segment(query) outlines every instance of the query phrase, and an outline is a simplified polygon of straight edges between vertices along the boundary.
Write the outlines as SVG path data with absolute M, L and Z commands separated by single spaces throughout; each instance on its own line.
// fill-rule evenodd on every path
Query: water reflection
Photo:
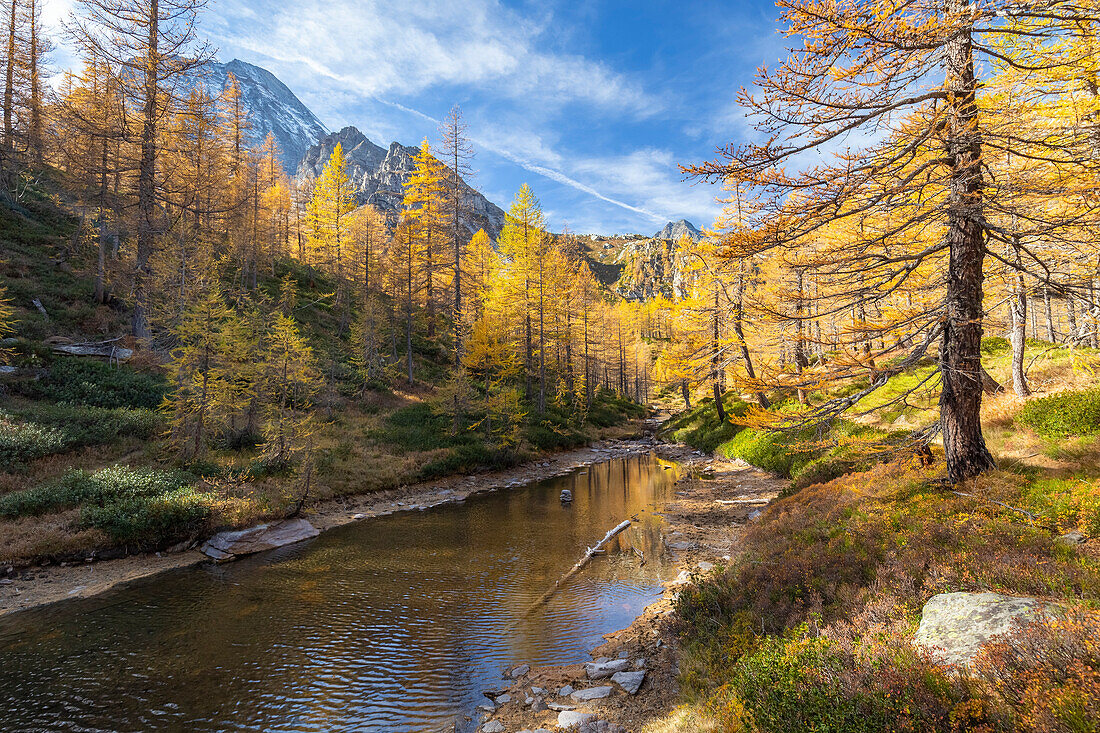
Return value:
M 659 511 L 668 500 L 676 473 L 651 456 L 612 461 L 523 489 L 471 498 L 463 504 L 375 519 L 333 530 L 310 542 L 228 565 L 185 569 L 103 596 L 21 614 L 0 623 L 0 729 L 66 731 L 418 731 L 460 719 L 482 700 L 480 690 L 499 683 L 501 670 L 515 663 L 551 664 L 581 661 L 604 633 L 624 626 L 657 594 L 669 568 L 662 562 Z M 638 520 L 550 601 L 526 614 L 532 603 L 572 566 L 586 549 L 622 519 L 636 515 Z M 574 503 L 564 506 L 557 498 L 564 487 L 574 491 Z

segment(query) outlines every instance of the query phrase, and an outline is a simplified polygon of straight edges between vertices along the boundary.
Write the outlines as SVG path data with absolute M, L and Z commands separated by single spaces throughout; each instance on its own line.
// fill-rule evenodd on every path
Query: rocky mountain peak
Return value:
M 653 235 L 653 239 L 662 239 L 676 241 L 685 236 L 696 242 L 704 238 L 703 233 L 690 222 L 685 219 L 681 219 L 675 222 L 668 222 L 663 228 Z
M 261 145 L 268 134 L 272 134 L 277 142 L 284 167 L 289 171 L 297 169 L 299 162 L 311 144 L 327 133 L 327 129 L 313 113 L 291 92 L 289 88 L 269 71 L 238 59 L 225 63 L 214 61 L 206 64 L 201 73 L 195 75 L 190 83 L 204 85 L 212 97 L 220 96 L 228 86 L 230 73 L 236 78 L 249 128 L 246 134 L 247 142 L 254 147 Z
M 393 225 L 403 208 L 404 186 L 415 166 L 414 159 L 419 150 L 395 141 L 385 148 L 375 144 L 356 128 L 349 126 L 323 137 L 305 153 L 297 170 L 298 178 L 308 178 L 320 176 L 336 145 L 342 144 L 348 175 L 357 189 L 357 199 L 360 204 L 368 204 L 382 212 Z M 463 194 L 466 213 L 462 222 L 471 233 L 483 228 L 495 239 L 504 225 L 504 212 L 480 193 L 464 183 Z

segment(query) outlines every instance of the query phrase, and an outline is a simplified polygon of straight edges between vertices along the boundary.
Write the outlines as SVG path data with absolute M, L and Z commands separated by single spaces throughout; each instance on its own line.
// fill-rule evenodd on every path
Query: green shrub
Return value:
M 742 430 L 742 426 L 729 421 L 723 422 L 719 420 L 715 404 L 713 399 L 704 399 L 695 408 L 672 419 L 668 427 L 674 440 L 685 443 L 706 453 L 713 453 L 723 444 L 728 442 Z M 723 397 L 723 402 L 727 415 L 735 417 L 742 417 L 747 413 L 748 405 L 730 394 Z
M 762 731 L 814 731 L 820 733 L 876 733 L 880 731 L 944 729 L 964 692 L 961 688 L 954 687 L 943 671 L 922 660 L 910 648 L 860 650 L 861 640 L 842 645 L 830 638 L 811 635 L 804 625 L 786 635 L 766 639 L 755 652 L 743 656 L 737 665 L 733 687 L 751 715 L 756 729 Z M 861 653 L 872 658 L 861 659 Z
M 856 456 L 848 456 L 834 455 L 830 453 L 810 461 L 792 473 L 792 490 L 797 491 L 808 486 L 821 483 L 826 483 L 847 474 L 867 470 L 870 466 L 870 460 Z
M 101 362 L 70 358 L 60 358 L 52 363 L 45 375 L 36 380 L 14 383 L 14 389 L 24 396 L 34 399 L 103 408 L 135 408 L 156 409 L 164 399 L 167 384 L 162 376 L 146 374 L 121 366 L 114 366 Z
M 987 354 L 991 355 L 1008 351 L 1011 345 L 1007 338 L 1001 337 L 983 337 L 981 340 L 980 350 L 983 354 Z
M 66 437 L 65 431 L 59 428 L 31 423 L 17 423 L 4 414 L 0 412 L 0 469 L 7 469 L 13 466 L 47 456 L 63 452 L 69 449 L 70 444 Z
M 587 422 L 597 427 L 610 427 L 621 423 L 628 419 L 635 419 L 644 417 L 646 410 L 643 406 L 611 391 L 601 389 L 594 394 L 587 418 Z
M 738 458 L 754 466 L 778 475 L 790 478 L 820 454 L 820 450 L 804 445 L 808 441 L 812 441 L 814 437 L 812 431 L 784 432 L 750 429 L 745 429 L 740 431 L 729 441 L 719 446 L 718 451 L 727 457 Z
M 152 410 L 108 409 L 80 406 L 39 404 L 31 408 L 0 412 L 0 470 L 8 470 L 21 463 L 87 446 L 111 443 L 122 438 L 149 439 L 161 429 L 162 418 Z
M 201 529 L 211 512 L 213 494 L 196 492 L 193 487 L 183 487 L 166 492 L 149 495 L 133 495 L 101 505 L 89 504 L 84 506 L 81 513 L 81 524 L 104 531 L 115 543 L 151 549 L 189 537 Z
M 519 460 L 514 452 L 490 450 L 481 443 L 460 446 L 451 450 L 446 456 L 429 462 L 422 466 L 418 475 L 421 480 L 428 480 L 444 476 L 486 468 L 504 468 L 514 464 Z
M 70 471 L 53 483 L 42 486 L 10 493 L 0 497 L 0 517 L 13 517 L 33 515 L 70 508 L 83 504 L 105 506 L 120 501 L 158 496 L 173 492 L 193 481 L 191 474 L 179 471 L 167 471 L 151 468 L 133 468 L 125 466 L 111 466 L 95 472 L 89 472 L 80 470 Z
M 399 409 L 385 418 L 385 429 L 375 433 L 375 438 L 405 451 L 424 451 L 433 450 L 454 446 L 457 437 L 450 434 L 454 423 L 450 416 L 435 412 L 428 403 L 419 403 Z
M 1100 434 L 1100 389 L 1064 392 L 1028 402 L 1020 412 L 1017 418 L 1018 422 L 1029 427 L 1045 437 L 1059 438 Z

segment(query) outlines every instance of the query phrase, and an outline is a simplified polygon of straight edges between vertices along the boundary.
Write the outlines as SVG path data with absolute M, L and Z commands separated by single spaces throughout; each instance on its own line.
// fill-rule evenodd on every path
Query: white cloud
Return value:
M 223 0 L 217 16 L 211 16 L 206 28 L 219 42 L 287 63 L 302 64 L 318 75 L 374 97 L 408 97 L 435 87 L 450 85 L 476 85 L 487 93 L 541 105 L 584 103 L 644 116 L 661 106 L 637 84 L 600 63 L 581 56 L 548 52 L 539 48 L 542 26 L 490 0 L 425 0 L 415 3 L 394 3 L 383 0 L 328 0 L 324 2 L 273 2 L 258 16 L 244 0 Z
M 686 217 L 699 227 L 710 225 L 721 208 L 714 200 L 719 191 L 715 186 L 691 183 L 684 180 L 678 166 L 680 162 L 669 150 L 645 148 L 624 155 L 592 157 L 573 163 L 572 170 L 580 177 L 612 195 L 639 202 L 638 209 L 646 211 L 654 221 L 661 223 Z

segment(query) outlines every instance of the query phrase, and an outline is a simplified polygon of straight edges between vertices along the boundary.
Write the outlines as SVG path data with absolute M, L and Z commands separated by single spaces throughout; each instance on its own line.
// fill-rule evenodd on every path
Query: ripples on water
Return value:
M 516 663 L 557 664 L 583 661 L 604 633 L 626 626 L 658 594 L 667 569 L 661 561 L 660 518 L 653 514 L 668 502 L 675 473 L 650 456 L 613 461 L 522 489 L 470 498 L 463 504 L 372 519 L 330 531 L 315 540 L 223 566 L 205 566 L 173 572 L 99 597 L 22 613 L 0 622 L 0 731 L 420 731 L 463 720 L 482 699 L 481 690 L 501 684 L 501 671 Z M 545 605 L 525 617 L 523 613 L 609 529 L 637 512 L 640 519 Z M 557 499 L 562 487 L 574 490 L 574 504 L 563 506 Z M 642 565 L 631 545 L 647 558 Z

